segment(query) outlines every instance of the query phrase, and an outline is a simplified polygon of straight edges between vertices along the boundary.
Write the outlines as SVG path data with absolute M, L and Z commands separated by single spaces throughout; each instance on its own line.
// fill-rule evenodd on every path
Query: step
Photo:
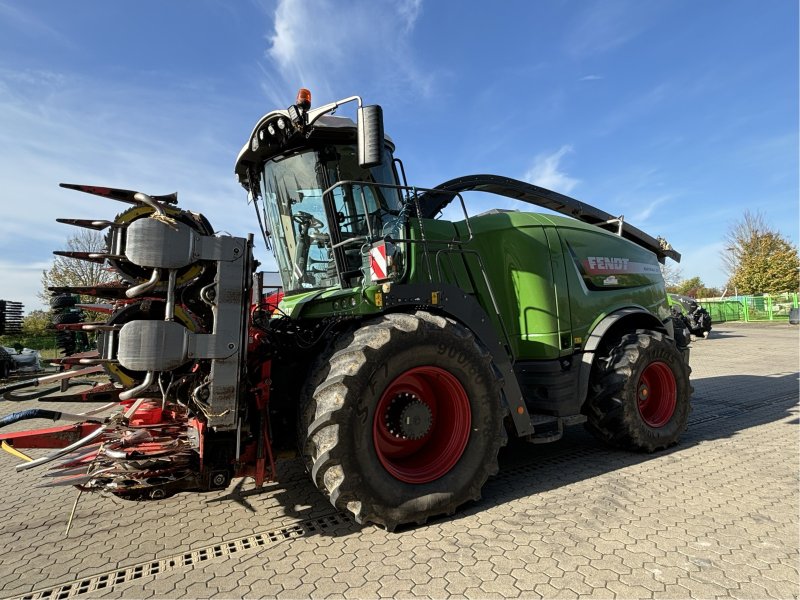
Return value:
M 531 421 L 534 428 L 534 433 L 524 438 L 530 443 L 538 444 L 549 443 L 559 440 L 563 435 L 564 427 L 585 422 L 588 418 L 584 415 L 570 415 L 562 417 L 534 413 L 530 415 Z

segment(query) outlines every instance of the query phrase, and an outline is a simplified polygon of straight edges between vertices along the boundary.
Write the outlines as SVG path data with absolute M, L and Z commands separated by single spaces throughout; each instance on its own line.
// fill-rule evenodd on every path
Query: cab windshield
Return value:
M 263 169 L 263 211 L 286 292 L 332 287 L 339 283 L 332 247 L 339 246 L 340 271 L 360 276 L 363 266 L 364 246 L 369 241 L 388 234 L 401 237 L 402 224 L 400 218 L 401 199 L 398 190 L 374 185 L 379 183 L 395 184 L 391 154 L 387 151 L 382 166 L 364 170 L 358 166 L 356 147 L 344 145 L 331 145 L 320 148 L 282 155 L 266 162 Z M 335 187 L 324 200 L 322 192 L 337 182 L 347 180 L 363 182 Z M 333 233 L 324 203 L 335 221 Z

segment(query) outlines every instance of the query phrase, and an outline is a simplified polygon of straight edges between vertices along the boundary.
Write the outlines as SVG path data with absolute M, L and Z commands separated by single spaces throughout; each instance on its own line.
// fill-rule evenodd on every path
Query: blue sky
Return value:
M 59 181 L 114 186 L 161 194 L 178 190 L 182 206 L 205 213 L 217 229 L 239 236 L 257 230 L 254 215 L 233 175 L 234 159 L 259 116 L 274 108 L 286 108 L 300 86 L 311 88 L 315 105 L 354 94 L 384 106 L 387 133 L 394 139 L 412 185 L 429 186 L 469 173 L 493 173 L 528 180 L 589 202 L 671 242 L 683 255 L 683 277 L 700 276 L 706 284 L 722 286 L 726 279 L 719 258 L 725 232 L 745 209 L 764 211 L 767 222 L 798 243 L 798 5 L 797 1 L 569 0 L 478 2 L 463 0 L 293 0 L 82 2 L 0 0 L 0 298 L 22 301 L 28 310 L 38 308 L 41 272 L 72 231 L 55 217 L 109 218 L 124 206 L 57 188 Z M 476 211 L 510 202 L 482 195 L 470 199 Z M 273 263 L 259 246 L 256 254 L 267 264 Z

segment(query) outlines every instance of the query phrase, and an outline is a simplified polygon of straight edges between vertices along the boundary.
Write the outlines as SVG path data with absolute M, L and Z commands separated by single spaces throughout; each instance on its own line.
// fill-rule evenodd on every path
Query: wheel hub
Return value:
M 419 439 L 425 436 L 431 428 L 432 422 L 432 416 L 430 408 L 425 404 L 421 402 L 415 402 L 405 407 L 401 413 L 400 422 L 400 428 L 403 436 L 409 439 Z
M 469 399 L 463 386 L 456 377 L 441 367 L 429 365 L 411 368 L 403 372 L 390 382 L 377 403 L 373 424 L 374 449 L 381 464 L 393 477 L 405 483 L 416 484 L 426 484 L 444 476 L 457 464 L 468 444 L 471 431 L 471 409 Z
M 413 393 L 404 392 L 394 398 L 385 414 L 386 427 L 393 436 L 400 439 L 416 440 L 422 438 L 430 431 L 433 421 L 432 413 L 429 407 Z
M 637 391 L 637 401 L 639 413 L 646 424 L 653 428 L 659 428 L 665 426 L 673 416 L 677 405 L 677 385 L 675 377 L 668 365 L 661 361 L 654 361 L 647 366 L 641 374 Z

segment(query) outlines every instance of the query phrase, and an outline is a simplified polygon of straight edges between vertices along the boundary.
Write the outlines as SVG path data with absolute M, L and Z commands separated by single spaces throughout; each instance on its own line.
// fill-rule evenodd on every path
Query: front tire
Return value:
M 671 339 L 658 331 L 636 330 L 638 332 L 626 335 L 603 356 L 599 356 L 593 369 L 591 395 L 586 404 L 587 428 L 601 440 L 613 446 L 637 451 L 652 452 L 674 445 L 686 427 L 690 411 L 691 386 L 688 379 L 691 370 Z
M 358 523 L 374 522 L 392 530 L 402 523 L 424 523 L 430 516 L 453 513 L 462 503 L 478 499 L 485 480 L 497 472 L 497 453 L 506 441 L 499 381 L 489 354 L 467 329 L 453 321 L 424 312 L 413 314 L 387 314 L 341 338 L 322 359 L 324 366 L 307 389 L 300 409 L 301 449 L 315 484 L 339 511 L 352 513 Z

